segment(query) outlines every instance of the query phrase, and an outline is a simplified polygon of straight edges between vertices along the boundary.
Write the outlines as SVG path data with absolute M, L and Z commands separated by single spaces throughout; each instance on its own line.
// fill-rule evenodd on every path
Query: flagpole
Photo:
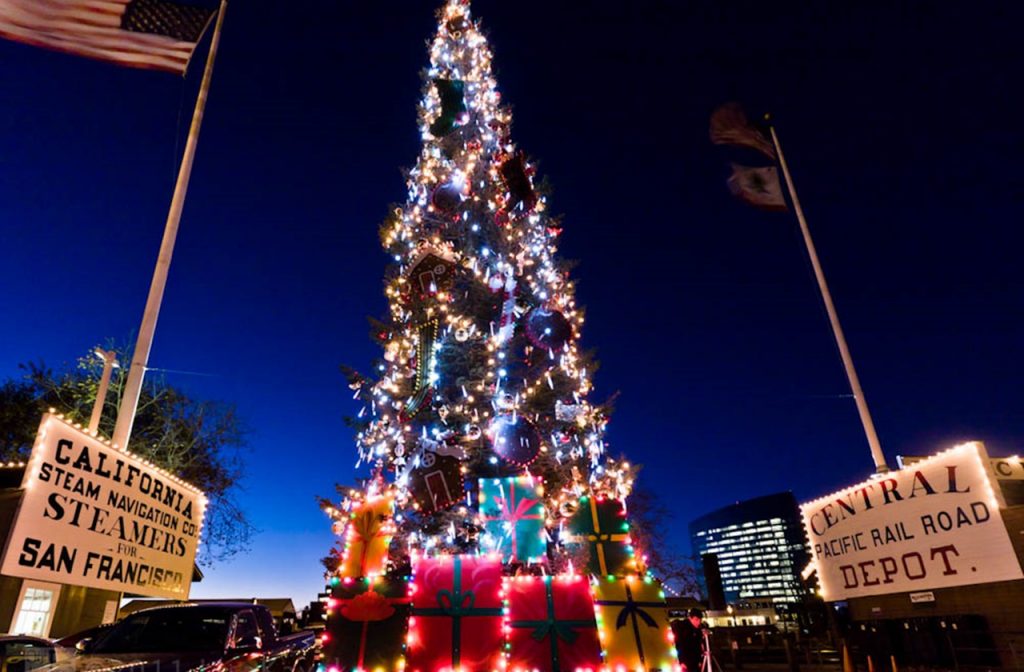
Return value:
M 776 132 L 774 126 L 769 123 L 769 130 L 795 211 L 831 325 L 841 356 L 858 411 L 871 451 L 877 473 L 884 473 L 889 471 L 853 362 L 819 259 Z M 770 117 L 766 114 L 766 120 L 770 122 Z
M 221 0 L 206 62 L 204 72 L 183 154 L 159 252 L 133 355 L 130 369 L 120 405 L 112 442 L 123 450 L 127 449 L 139 400 L 143 380 L 151 349 L 157 320 L 163 297 L 195 154 L 200 129 L 204 114 L 215 59 L 220 38 L 227 0 Z

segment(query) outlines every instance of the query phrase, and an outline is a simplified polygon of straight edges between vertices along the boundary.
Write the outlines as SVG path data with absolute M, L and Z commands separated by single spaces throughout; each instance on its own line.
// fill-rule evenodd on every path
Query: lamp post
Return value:
M 104 361 L 104 366 L 96 396 L 87 432 L 95 436 L 98 430 L 113 368 L 118 368 L 119 364 L 116 360 L 116 352 L 112 351 L 106 351 L 99 348 L 95 350 L 95 355 Z

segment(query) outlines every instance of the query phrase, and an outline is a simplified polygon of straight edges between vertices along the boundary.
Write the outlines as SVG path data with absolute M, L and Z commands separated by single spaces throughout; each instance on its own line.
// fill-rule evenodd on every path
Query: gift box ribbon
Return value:
M 665 602 L 638 602 L 633 599 L 633 595 L 628 583 L 624 585 L 626 601 L 606 600 L 596 600 L 595 604 L 602 606 L 621 606 L 622 608 L 616 619 L 616 631 L 626 626 L 627 618 L 631 620 L 639 658 L 642 664 L 646 664 L 641 638 L 639 621 L 642 620 L 647 627 L 658 629 L 657 620 L 642 608 L 649 607 L 661 609 L 665 608 Z
M 543 520 L 544 516 L 540 510 L 533 513 L 528 512 L 539 503 L 540 499 L 532 499 L 525 497 L 516 502 L 516 485 L 513 481 L 509 487 L 509 496 L 505 497 L 502 493 L 492 498 L 501 510 L 501 514 L 496 517 L 485 517 L 484 521 L 493 521 L 508 522 L 510 526 L 511 552 L 513 558 L 518 558 L 517 549 L 517 526 L 520 521 L 527 520 Z
M 461 619 L 465 617 L 482 616 L 503 616 L 503 609 L 499 607 L 490 608 L 484 607 L 474 608 L 475 594 L 472 590 L 462 591 L 461 586 L 461 557 L 456 555 L 454 559 L 453 578 L 453 586 L 451 590 L 443 589 L 437 591 L 436 599 L 438 604 L 438 608 L 413 608 L 412 613 L 417 616 L 444 616 L 452 618 L 452 638 L 451 659 L 453 668 L 459 666 L 461 661 Z
M 510 627 L 517 628 L 533 628 L 532 638 L 539 642 L 550 637 L 552 672 L 560 672 L 558 646 L 559 638 L 571 645 L 578 637 L 577 628 L 592 628 L 596 627 L 593 619 L 566 619 L 560 620 L 555 618 L 555 612 L 553 586 L 550 579 L 545 579 L 545 586 L 547 605 L 547 618 L 542 620 L 515 620 L 510 622 Z
M 388 531 L 384 529 L 384 516 L 374 511 L 365 511 L 354 518 L 352 522 L 354 532 L 362 546 L 359 563 L 360 576 L 367 576 L 366 568 L 367 556 L 370 549 L 372 540 L 379 537 L 388 537 Z
M 589 503 L 593 527 L 593 532 L 587 536 L 587 539 L 595 544 L 600 572 L 602 576 L 606 576 L 610 574 L 607 563 L 604 546 L 605 542 L 618 542 L 625 541 L 629 536 L 624 533 L 620 533 L 614 534 L 602 532 L 597 509 L 597 500 L 591 496 Z

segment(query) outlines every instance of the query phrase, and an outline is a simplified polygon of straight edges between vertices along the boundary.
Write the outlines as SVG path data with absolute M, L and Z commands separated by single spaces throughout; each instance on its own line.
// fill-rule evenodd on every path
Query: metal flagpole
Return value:
M 877 472 L 882 473 L 889 471 L 850 353 L 839 320 L 809 229 L 774 126 L 769 125 L 769 129 L 806 246 L 839 350 L 865 433 L 867 437 Z
M 132 358 L 131 366 L 119 409 L 112 442 L 123 450 L 127 448 L 132 428 L 162 300 L 195 154 L 224 17 L 228 0 L 221 0 L 220 6 L 184 151 L 145 308 Z

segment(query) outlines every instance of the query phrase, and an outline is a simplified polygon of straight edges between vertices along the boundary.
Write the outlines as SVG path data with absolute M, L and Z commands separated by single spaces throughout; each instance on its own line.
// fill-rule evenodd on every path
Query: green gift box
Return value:
M 540 561 L 546 558 L 545 512 L 542 501 L 543 489 L 539 482 L 531 477 L 521 477 L 483 479 L 479 480 L 479 511 L 486 533 L 493 541 L 493 550 L 501 554 L 504 561 Z

